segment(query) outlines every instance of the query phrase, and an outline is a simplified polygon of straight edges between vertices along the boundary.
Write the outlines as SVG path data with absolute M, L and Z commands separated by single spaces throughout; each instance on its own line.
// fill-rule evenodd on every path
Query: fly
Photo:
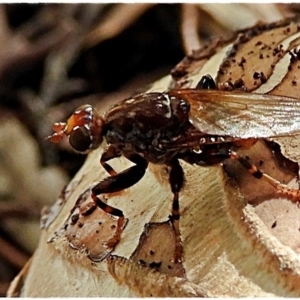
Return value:
M 149 163 L 162 164 L 170 166 L 169 181 L 173 197 L 171 218 L 176 238 L 176 248 L 174 256 L 175 261 L 182 261 L 182 249 L 179 226 L 179 194 L 182 188 L 184 180 L 184 172 L 180 164 L 180 159 L 192 164 L 206 166 L 218 164 L 229 158 L 239 161 L 255 178 L 264 180 L 273 186 L 276 190 L 295 202 L 300 201 L 300 191 L 286 186 L 262 171 L 245 157 L 240 156 L 233 150 L 240 147 L 248 148 L 260 139 L 283 136 L 292 136 L 300 133 L 300 103 L 297 99 L 280 96 L 240 92 L 229 92 L 218 90 L 213 79 L 208 75 L 203 77 L 195 89 L 176 89 L 161 93 L 146 93 L 124 100 L 110 108 L 103 117 L 90 104 L 79 107 L 65 123 L 57 123 L 53 125 L 54 134 L 49 137 L 52 142 L 58 143 L 65 134 L 69 139 L 70 144 L 76 151 L 85 153 L 97 148 L 105 138 L 108 147 L 101 157 L 100 162 L 110 176 L 101 181 L 92 188 L 91 197 L 97 206 L 106 212 L 118 218 L 117 230 L 114 235 L 107 243 L 108 248 L 113 249 L 120 239 L 125 223 L 125 218 L 122 211 L 104 202 L 98 197 L 102 194 L 118 192 L 135 185 L 144 175 Z M 107 163 L 110 159 L 123 156 L 135 164 L 122 172 L 118 173 Z

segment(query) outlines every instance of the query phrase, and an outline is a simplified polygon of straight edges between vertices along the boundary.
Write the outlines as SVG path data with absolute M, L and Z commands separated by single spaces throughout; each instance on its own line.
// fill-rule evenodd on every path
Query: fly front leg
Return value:
M 109 145 L 108 147 L 102 155 L 100 159 L 100 162 L 102 166 L 106 171 L 108 173 L 112 176 L 117 175 L 117 172 L 106 162 L 108 161 L 115 158 L 120 157 L 122 153 L 113 145 Z M 82 214 L 87 216 L 88 215 L 93 212 L 96 207 L 96 203 L 94 202 L 92 203 L 95 205 L 91 206 L 91 205 L 80 212 L 82 213 Z
M 109 146 L 106 150 L 102 155 L 100 161 L 100 162 L 103 167 L 111 176 L 116 175 L 117 175 L 117 172 L 108 164 L 106 162 L 114 158 L 120 157 L 122 153 L 113 145 L 109 145 Z
M 173 226 L 175 234 L 175 249 L 174 262 L 178 262 L 182 261 L 182 255 L 183 251 L 182 246 L 180 235 L 179 221 L 180 219 L 179 204 L 179 193 L 183 185 L 184 181 L 184 173 L 182 168 L 177 159 L 171 163 L 171 169 L 169 177 L 169 180 L 171 188 L 173 195 L 172 210 L 171 219 Z
M 138 155 L 130 155 L 125 157 L 137 165 L 135 165 L 123 171 L 112 176 L 106 178 L 102 181 L 97 184 L 92 188 L 92 192 L 91 196 L 96 205 L 104 211 L 118 218 L 117 228 L 114 235 L 107 243 L 108 248 L 112 248 L 119 242 L 123 229 L 125 225 L 125 219 L 124 215 L 122 211 L 109 205 L 101 200 L 98 196 L 102 194 L 113 193 L 121 191 L 132 186 L 138 182 L 144 175 L 148 165 L 148 162 L 142 157 Z

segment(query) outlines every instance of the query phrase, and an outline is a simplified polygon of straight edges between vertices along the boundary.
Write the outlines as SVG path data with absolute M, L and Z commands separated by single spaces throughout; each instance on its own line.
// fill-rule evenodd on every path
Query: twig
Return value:
M 208 13 L 216 22 L 220 23 L 224 27 L 230 30 L 235 30 L 244 28 L 252 26 L 260 20 L 259 16 L 255 13 L 248 7 L 244 6 L 245 5 L 239 3 L 225 4 L 220 5 L 219 3 L 204 3 L 199 5 L 200 9 L 201 9 Z
M 260 16 L 260 20 L 264 21 L 265 22 L 274 22 L 279 20 L 283 18 L 285 16 L 284 15 L 280 9 L 280 7 L 275 3 L 259 3 L 255 4 L 245 3 L 244 6 L 249 8 L 251 10 L 258 16 Z
M 59 94 L 64 92 L 68 81 L 67 74 L 70 67 L 73 64 L 80 52 L 83 38 L 90 27 L 91 23 L 101 6 L 89 5 L 72 5 L 72 10 L 70 11 L 70 5 L 65 5 L 63 12 L 65 22 L 72 28 L 71 33 L 61 44 L 59 48 L 55 51 L 52 51 L 46 60 L 45 73 L 42 83 L 41 93 L 41 97 L 46 106 L 51 105 L 55 99 L 59 96 Z M 75 22 L 75 17 L 76 9 L 74 8 L 80 9 L 80 19 Z
M 97 28 L 96 28 L 89 33 L 85 39 L 84 43 L 85 47 L 89 48 L 105 40 L 113 37 L 117 35 L 133 23 L 146 11 L 154 5 L 153 3 L 144 3 L 142 4 L 119 4 L 114 6 L 111 10 L 106 16 L 104 20 L 101 21 Z
M 5 44 L 10 37 L 11 35 L 10 28 L 9 30 L 6 16 L 3 4 L 1 4 L 0 7 L 0 43 L 1 45 L 5 45 Z
M 197 7 L 193 4 L 182 4 L 182 13 L 181 32 L 185 53 L 188 54 L 192 52 L 192 50 L 198 49 L 200 48 L 202 44 L 199 38 L 198 32 L 199 18 L 199 12 Z
M 0 236 L 0 256 L 2 256 L 7 261 L 14 266 L 20 269 L 23 267 L 30 257 L 24 253 L 19 250 L 11 244 L 5 240 Z
M 0 297 L 4 297 L 6 294 L 10 284 L 10 282 L 4 281 L 0 281 Z
M 26 219 L 34 219 L 38 220 L 40 216 L 40 207 L 31 207 L 20 204 L 21 201 L 17 203 L 8 203 L 1 201 L 0 202 L 0 219 L 11 218 L 21 218 L 25 220 Z

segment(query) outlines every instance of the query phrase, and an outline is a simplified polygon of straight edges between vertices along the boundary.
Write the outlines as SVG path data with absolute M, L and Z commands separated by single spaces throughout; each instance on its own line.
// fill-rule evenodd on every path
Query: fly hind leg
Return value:
M 113 248 L 120 240 L 121 234 L 125 225 L 125 219 L 124 215 L 122 211 L 109 205 L 101 200 L 98 196 L 102 194 L 118 192 L 130 187 L 137 183 L 144 175 L 148 164 L 145 159 L 138 155 L 129 155 L 127 158 L 134 163 L 137 164 L 121 172 L 106 178 L 102 181 L 97 184 L 92 188 L 92 192 L 91 196 L 96 205 L 104 211 L 114 216 L 118 217 L 117 227 L 116 231 L 114 235 L 111 239 L 106 242 L 108 248 Z
M 258 179 L 262 179 L 270 184 L 275 188 L 277 192 L 288 197 L 292 202 L 296 202 L 299 203 L 300 199 L 300 190 L 291 188 L 290 189 L 287 185 L 283 184 L 269 175 L 265 173 L 253 164 L 250 163 L 245 157 L 241 156 L 240 156 L 236 153 L 232 151 L 230 151 L 230 158 L 236 160 L 238 160 L 244 168 L 246 168 L 251 175 Z
M 223 148 L 217 149 L 207 147 L 202 153 L 198 154 L 194 153 L 193 156 L 186 158 L 185 160 L 193 164 L 193 163 L 204 166 L 213 165 L 217 163 L 221 163 L 224 159 L 231 159 L 236 160 L 255 178 L 263 180 L 267 182 L 275 188 L 277 192 L 289 198 L 293 202 L 300 203 L 300 190 L 291 188 L 275 179 L 269 175 L 265 173 L 253 164 L 245 157 L 239 155 L 230 149 Z

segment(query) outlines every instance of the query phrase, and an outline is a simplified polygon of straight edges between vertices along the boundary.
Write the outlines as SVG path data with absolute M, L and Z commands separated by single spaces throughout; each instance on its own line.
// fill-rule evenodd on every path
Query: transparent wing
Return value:
M 293 98 L 279 96 L 237 92 L 231 92 L 208 90 L 183 89 L 181 90 L 173 90 L 169 92 L 169 96 L 179 97 L 188 101 L 191 105 L 190 118 L 191 123 L 200 131 L 209 135 L 215 135 L 230 136 L 238 138 L 262 138 L 291 135 L 300 133 L 300 100 Z

